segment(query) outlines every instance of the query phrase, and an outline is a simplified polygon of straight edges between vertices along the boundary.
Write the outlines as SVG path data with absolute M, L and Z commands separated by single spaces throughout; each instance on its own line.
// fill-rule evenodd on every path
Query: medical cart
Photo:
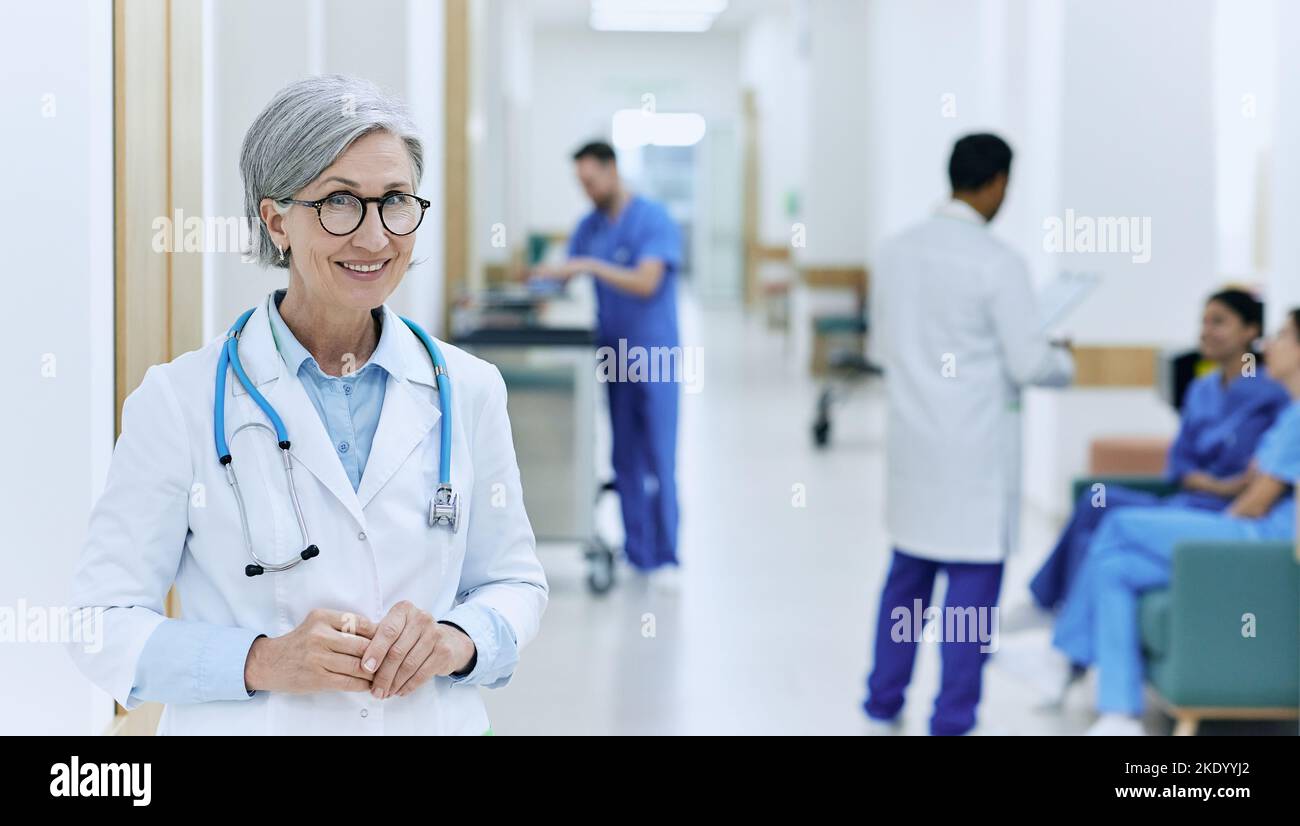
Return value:
M 595 518 L 597 499 L 611 488 L 597 480 L 595 446 L 597 395 L 595 340 L 592 328 L 574 326 L 554 327 L 538 321 L 537 303 L 513 293 L 508 296 L 476 296 L 475 311 L 459 314 L 452 342 L 497 366 L 507 386 L 509 414 L 527 513 L 538 542 L 572 542 L 581 545 L 587 564 L 587 585 L 591 592 L 602 595 L 614 585 L 615 550 L 597 534 Z

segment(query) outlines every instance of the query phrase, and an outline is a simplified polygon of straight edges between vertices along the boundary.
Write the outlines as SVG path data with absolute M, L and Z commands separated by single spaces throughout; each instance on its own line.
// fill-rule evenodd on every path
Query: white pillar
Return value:
M 819 0 L 809 3 L 810 33 L 808 122 L 816 125 L 808 133 L 805 166 L 807 177 L 802 223 L 806 226 L 807 246 L 794 249 L 795 260 L 802 265 L 864 265 L 866 252 L 862 241 L 867 219 L 866 158 L 863 148 L 868 126 L 865 80 L 867 69 L 867 6 L 859 0 Z
M 1279 2 L 1277 11 L 1278 101 L 1274 147 L 1272 154 L 1271 265 L 1268 287 L 1268 320 L 1270 331 L 1277 327 L 1288 310 L 1300 306 L 1300 249 L 1295 242 L 1295 227 L 1300 224 L 1300 155 L 1295 148 L 1300 142 L 1300 3 Z

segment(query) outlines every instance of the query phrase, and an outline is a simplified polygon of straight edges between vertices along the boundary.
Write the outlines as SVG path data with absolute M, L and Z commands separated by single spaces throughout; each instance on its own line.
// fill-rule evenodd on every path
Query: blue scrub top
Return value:
M 1293 401 L 1263 438 L 1255 458 L 1259 472 L 1291 485 L 1293 489 L 1285 494 L 1262 519 L 1268 525 L 1286 535 L 1291 535 L 1295 528 L 1295 505 L 1294 487 L 1300 479 L 1300 401 Z
M 1237 378 L 1225 388 L 1218 370 L 1199 378 L 1190 385 L 1186 396 L 1178 435 L 1169 452 L 1167 477 L 1176 482 L 1189 472 L 1201 471 L 1222 479 L 1235 476 L 1247 468 L 1263 436 L 1292 401 L 1286 390 L 1261 367 L 1256 375 Z
M 569 255 L 597 258 L 620 267 L 633 268 L 645 259 L 656 258 L 663 262 L 666 271 L 654 295 L 643 298 L 596 280 L 595 287 L 598 304 L 598 337 L 603 345 L 616 345 L 619 338 L 626 339 L 629 344 L 675 346 L 679 343 L 676 301 L 676 275 L 682 260 L 681 237 L 677 226 L 661 205 L 635 194 L 612 223 L 600 210 L 594 210 L 582 219 L 570 240 Z

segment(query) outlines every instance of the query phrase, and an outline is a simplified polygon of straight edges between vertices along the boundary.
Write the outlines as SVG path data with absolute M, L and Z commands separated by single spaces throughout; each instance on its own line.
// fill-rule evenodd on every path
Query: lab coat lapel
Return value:
M 441 416 L 439 407 L 429 401 L 429 388 L 435 385 L 429 357 L 423 346 L 394 312 L 386 309 L 384 323 L 399 334 L 401 363 L 388 376 L 380 420 L 357 494 L 360 505 L 363 509 L 384 486 L 417 447 L 421 445 Z
M 417 447 L 421 445 L 440 416 L 440 412 L 436 406 L 418 396 L 423 391 L 419 386 L 389 375 L 379 423 L 357 494 L 360 504 L 363 509 L 383 487 Z
M 269 316 L 265 302 L 250 318 L 240 339 L 238 352 L 247 374 L 284 421 L 291 444 L 291 455 L 296 465 L 304 467 L 323 484 L 348 511 L 359 525 L 365 526 L 361 506 L 319 415 L 297 376 L 290 373 L 276 348 L 271 332 Z M 235 396 L 247 395 L 242 386 L 232 375 L 229 379 Z M 252 416 L 263 415 L 250 398 L 245 400 Z
M 360 526 L 365 525 L 360 504 L 319 414 L 296 375 L 290 375 L 281 359 L 281 377 L 267 396 L 285 421 L 292 445 L 291 454 L 295 462 L 305 467 L 342 503 Z

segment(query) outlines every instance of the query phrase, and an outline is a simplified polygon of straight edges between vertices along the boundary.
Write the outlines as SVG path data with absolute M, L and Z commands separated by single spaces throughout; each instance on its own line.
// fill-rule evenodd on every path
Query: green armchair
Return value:
M 1294 542 L 1221 542 L 1187 541 L 1174 548 L 1171 586 L 1146 592 L 1139 603 L 1139 620 L 1148 681 L 1176 721 L 1175 734 L 1192 735 L 1204 719 L 1271 720 L 1300 718 L 1300 567 Z M 1074 502 L 1094 483 L 1118 484 L 1162 494 L 1174 491 L 1165 480 L 1152 477 L 1079 478 L 1074 484 Z

